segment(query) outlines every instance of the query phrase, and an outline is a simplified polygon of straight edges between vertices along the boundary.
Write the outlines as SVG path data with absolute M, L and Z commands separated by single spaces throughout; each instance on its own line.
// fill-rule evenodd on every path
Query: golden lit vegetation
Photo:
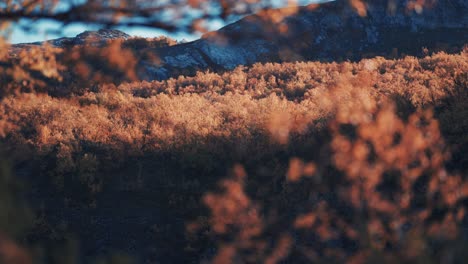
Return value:
M 126 148 L 126 155 L 135 155 L 147 151 L 169 151 L 196 141 L 200 146 L 209 137 L 255 141 L 255 135 L 271 135 L 283 142 L 282 136 L 291 133 L 303 134 L 311 128 L 324 128 L 331 120 L 343 118 L 344 113 L 352 116 L 353 122 L 360 122 L 386 101 L 396 100 L 396 104 L 406 104 L 396 110 L 400 116 L 418 109 L 443 106 L 448 97 L 457 96 L 454 106 L 463 103 L 457 93 L 462 93 L 466 84 L 466 70 L 468 66 L 468 52 L 453 55 L 440 53 L 424 58 L 409 57 L 399 60 L 388 60 L 381 58 L 367 59 L 357 63 L 309 63 L 256 64 L 249 68 L 241 67 L 226 73 L 199 73 L 194 77 L 180 77 L 163 81 L 124 83 L 120 85 L 103 84 L 96 87 L 84 88 L 64 98 L 51 96 L 47 91 L 40 93 L 23 93 L 4 97 L 1 107 L 2 134 L 9 144 L 28 145 L 38 153 L 47 155 L 50 149 L 59 146 L 72 152 L 80 152 L 81 143 L 95 144 L 105 149 L 115 151 Z M 118 155 L 117 152 L 110 151 L 108 155 Z M 280 126 L 285 132 L 276 131 Z
M 164 81 L 136 81 L 140 61 L 159 63 L 155 50 L 176 44 L 167 38 L 115 40 L 96 46 L 91 43 L 61 47 L 27 45 L 11 46 L 0 37 L 0 144 L 15 173 L 32 187 L 23 195 L 2 158 L 0 166 L 0 263 L 87 263 L 93 256 L 81 255 L 70 234 L 77 234 L 79 239 L 95 239 L 101 245 L 118 227 L 113 221 L 101 221 L 104 216 L 119 218 L 128 211 L 138 208 L 137 216 L 123 226 L 125 243 L 131 243 L 131 235 L 149 237 L 154 256 L 143 253 L 137 257 L 144 262 L 197 263 L 279 263 L 455 263 L 467 258 L 468 194 L 468 48 L 457 54 L 436 53 L 423 58 L 409 57 L 393 60 L 378 57 L 357 62 L 326 63 L 310 62 L 257 64 L 222 73 L 199 72 L 193 77 L 182 76 Z M 269 1 L 214 1 L 216 12 L 203 1 L 166 1 L 155 5 L 141 1 L 80 1 L 66 9 L 58 8 L 59 1 L 33 0 L 10 0 L 0 4 L 0 29 L 7 29 L 9 23 L 23 19 L 50 19 L 61 23 L 88 22 L 109 27 L 139 25 L 174 31 L 204 31 L 211 18 L 227 19 L 232 15 L 244 14 L 268 6 Z M 439 2 L 453 7 L 464 3 L 447 1 L 389 1 L 382 5 L 390 15 L 396 12 L 419 13 Z M 269 10 L 258 14 L 266 23 L 278 22 L 300 10 L 295 6 L 281 11 Z M 338 3 L 346 10 L 350 7 L 361 16 L 367 16 L 374 1 L 352 0 Z M 132 263 L 128 257 L 106 256 L 97 263 Z M 280 59 L 295 60 L 291 52 L 281 52 Z M 68 218 L 69 208 L 78 208 L 78 217 Z M 73 225 L 87 216 L 91 213 L 91 221 Z M 280 25 L 278 33 L 287 33 L 288 27 Z M 162 219 L 147 218 L 148 211 Z M 105 249 L 95 247 L 91 250 L 102 254 Z M 95 235 L 104 226 L 108 233 Z M 33 210 L 24 204 L 25 197 Z
M 218 263 L 240 260 L 249 263 L 275 263 L 283 259 L 310 261 L 346 261 L 359 263 L 380 260 L 389 262 L 433 259 L 436 263 L 448 255 L 462 256 L 464 244 L 460 229 L 467 218 L 468 185 L 466 181 L 467 121 L 467 87 L 468 53 L 466 49 L 458 54 L 437 53 L 423 58 L 408 57 L 398 60 L 389 60 L 379 57 L 358 62 L 328 63 L 310 62 L 257 64 L 222 73 L 199 72 L 196 76 L 149 82 L 143 81 L 82 87 L 57 96 L 56 87 L 50 86 L 38 91 L 25 90 L 4 94 L 0 108 L 0 136 L 14 165 L 27 164 L 37 169 L 38 177 L 49 177 L 58 189 L 70 191 L 67 182 L 83 185 L 91 197 L 111 188 L 127 188 L 143 191 L 146 184 L 156 181 L 171 191 L 159 193 L 170 214 L 183 215 L 189 221 L 184 254 L 198 256 L 211 245 L 217 246 L 217 254 L 204 256 Z M 214 191 L 214 183 L 232 166 L 232 176 L 220 182 L 220 191 Z M 163 236 L 165 230 L 154 226 L 156 234 Z M 211 213 L 203 213 L 201 202 Z M 91 200 L 90 206 L 100 206 Z

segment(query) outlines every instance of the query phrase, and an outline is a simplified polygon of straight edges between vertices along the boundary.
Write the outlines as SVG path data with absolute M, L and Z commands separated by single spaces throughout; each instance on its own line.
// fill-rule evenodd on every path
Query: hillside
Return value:
M 212 70 L 216 72 L 231 70 L 240 65 L 251 65 L 255 63 L 309 61 L 309 60 L 326 62 L 351 60 L 356 61 L 377 56 L 383 56 L 389 58 L 400 58 L 407 55 L 416 56 L 423 56 L 422 47 L 431 51 L 459 52 L 468 41 L 468 7 L 465 0 L 438 0 L 428 6 L 423 12 L 419 12 L 402 1 L 366 1 L 366 10 L 357 13 L 351 1 L 336 1 L 306 6 L 277 9 L 268 9 L 253 15 L 249 15 L 216 31 L 207 33 L 200 39 L 187 43 L 171 43 L 170 39 L 167 46 L 164 40 L 136 40 L 119 30 L 103 29 L 96 32 L 85 32 L 74 37 L 47 41 L 50 46 L 60 49 L 61 57 L 59 61 L 71 66 L 76 63 L 74 58 L 69 54 L 78 53 L 85 59 L 90 70 L 101 75 L 111 75 L 113 81 L 117 75 L 126 80 L 163 80 L 181 75 L 192 76 L 198 71 Z M 110 42 L 116 42 L 122 44 L 119 50 L 113 49 L 114 53 L 120 52 L 121 59 L 128 61 L 124 66 L 120 63 L 108 63 L 103 52 L 82 50 L 81 46 L 103 47 Z M 75 76 L 81 69 L 67 69 L 67 74 L 73 75 L 72 79 L 79 78 L 90 80 L 89 76 Z M 122 72 L 121 68 L 135 68 L 133 73 Z M 25 48 L 24 44 L 14 45 L 14 49 Z M 45 43 L 33 43 L 37 45 Z
M 163 37 L 146 39 L 133 37 L 114 29 L 87 31 L 74 37 L 11 46 L 0 37 L 0 263 L 13 264 L 250 263 L 462 263 L 468 256 L 468 16 L 467 0 L 410 1 L 352 0 L 297 7 L 262 10 L 192 42 L 182 43 Z
M 372 243 L 377 258 L 388 258 L 387 254 L 397 254 L 403 261 L 429 257 L 437 262 L 446 254 L 461 256 L 460 246 L 467 245 L 456 230 L 465 228 L 467 217 L 464 212 L 468 195 L 466 181 L 467 169 L 467 84 L 468 54 L 466 50 L 456 54 L 438 53 L 421 58 L 407 57 L 396 61 L 378 57 L 357 62 L 256 64 L 250 67 L 240 67 L 225 73 L 200 72 L 194 77 L 180 77 L 163 81 L 104 84 L 63 97 L 54 97 L 47 93 L 22 93 L 4 98 L 0 110 L 2 143 L 17 175 L 29 183 L 28 196 L 36 208 L 46 207 L 44 216 L 31 233 L 34 243 L 69 241 L 69 234 L 81 241 L 81 254 L 90 258 L 115 250 L 146 260 L 158 260 L 163 263 L 196 262 L 232 252 L 239 258 L 259 261 L 282 245 L 270 244 L 260 247 L 256 244 L 276 241 L 286 244 L 281 257 L 293 261 L 306 261 L 314 251 L 313 259 L 332 258 L 338 260 L 371 255 L 367 243 Z M 417 238 L 424 240 L 429 251 L 407 251 L 403 246 Z M 339 226 L 331 226 L 322 221 L 330 217 Z M 214 194 L 218 180 L 222 182 L 222 192 Z M 406 226 L 403 232 L 388 228 L 394 225 Z M 360 199 L 379 203 L 359 205 Z M 365 242 L 366 235 L 374 235 L 376 240 Z M 302 239 L 319 236 L 312 244 Z M 361 223 L 369 226 L 356 230 Z M 225 181 L 223 175 L 233 175 Z M 360 188 L 373 191 L 359 192 Z
M 328 62 L 333 61 L 358 60 L 378 56 L 395 58 L 407 55 L 421 56 L 421 46 L 432 50 L 459 51 L 468 40 L 468 22 L 466 15 L 468 8 L 464 0 L 451 1 L 439 0 L 421 13 L 411 10 L 402 2 L 396 1 L 393 9 L 389 11 L 390 1 L 366 1 L 366 15 L 361 14 L 347 1 L 337 1 L 300 7 L 267 10 L 246 17 L 219 30 L 205 34 L 200 40 L 159 50 L 151 50 L 158 55 L 159 63 L 155 64 L 150 61 L 144 61 L 140 63 L 139 77 L 146 80 L 165 79 L 183 74 L 193 75 L 196 71 L 209 69 L 213 71 L 230 70 L 240 65 L 249 65 L 259 62 L 289 62 L 315 60 Z

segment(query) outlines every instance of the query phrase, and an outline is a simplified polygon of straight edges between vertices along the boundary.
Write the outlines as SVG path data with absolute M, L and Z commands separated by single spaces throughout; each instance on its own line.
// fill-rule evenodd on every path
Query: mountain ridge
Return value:
M 448 45 L 462 46 L 468 42 L 468 17 L 464 14 L 468 13 L 468 5 L 466 0 L 450 1 L 441 0 L 431 9 L 420 11 L 408 11 L 406 5 L 401 1 L 394 7 L 393 14 L 388 14 L 388 5 L 394 1 L 378 1 L 368 1 L 366 16 L 360 16 L 347 1 L 338 1 L 293 8 L 268 10 L 243 18 L 216 31 L 206 34 L 200 39 L 181 46 L 175 46 L 156 52 L 163 64 L 144 67 L 144 71 L 139 73 L 142 79 L 165 79 L 177 75 L 181 69 L 193 69 L 192 74 L 197 70 L 220 68 L 230 70 L 239 65 L 247 65 L 259 62 L 275 62 L 305 60 L 320 60 L 327 61 L 351 59 L 356 60 L 363 58 L 366 53 L 370 56 L 390 54 L 396 50 L 401 53 L 413 55 L 424 47 L 434 47 Z M 209 61 L 202 59 L 208 57 Z
M 181 75 L 191 75 L 200 70 L 231 70 L 240 65 L 250 65 L 256 63 L 317 60 L 324 61 L 358 60 L 367 57 L 401 54 L 416 55 L 424 48 L 433 48 L 454 46 L 460 48 L 468 42 L 468 0 L 440 0 L 432 7 L 425 9 L 417 6 L 408 10 L 408 3 L 401 1 L 374 0 L 368 1 L 364 16 L 346 1 L 337 1 L 305 6 L 265 10 L 245 17 L 218 30 L 205 34 L 199 39 L 191 42 L 168 46 L 138 50 L 136 52 L 152 54 L 158 60 L 143 59 L 138 61 L 137 73 L 140 80 L 162 80 Z M 118 30 L 103 29 L 96 32 L 85 32 L 73 38 L 64 38 L 46 42 L 59 47 L 64 46 L 90 44 L 94 46 L 102 46 L 109 40 L 130 38 L 130 36 Z

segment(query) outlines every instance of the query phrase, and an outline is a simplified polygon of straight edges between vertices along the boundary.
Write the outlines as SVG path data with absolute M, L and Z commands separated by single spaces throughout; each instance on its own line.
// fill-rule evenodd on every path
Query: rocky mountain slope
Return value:
M 143 79 L 163 79 L 175 75 L 182 70 L 190 72 L 190 69 L 231 69 L 237 66 L 259 62 L 307 60 L 320 60 L 324 61 L 350 59 L 355 60 L 363 57 L 396 53 L 414 54 L 420 52 L 423 47 L 433 48 L 437 47 L 462 46 L 468 41 L 468 0 L 440 0 L 430 8 L 416 7 L 417 11 L 408 9 L 404 1 L 368 1 L 366 16 L 362 16 L 345 1 L 338 1 L 298 8 L 288 8 L 264 11 L 244 18 L 217 31 L 206 34 L 199 40 L 157 51 L 163 63 L 159 66 L 142 61 L 144 71 L 140 72 Z
M 214 71 L 229 70 L 239 65 L 247 65 L 259 62 L 276 62 L 306 60 L 334 61 L 347 60 L 356 60 L 366 57 L 381 56 L 416 55 L 421 54 L 423 48 L 448 50 L 463 47 L 468 41 L 468 0 L 439 0 L 430 5 L 422 6 L 397 0 L 374 0 L 366 1 L 367 9 L 358 11 L 348 3 L 353 1 L 338 0 L 337 1 L 300 7 L 267 10 L 248 16 L 217 31 L 205 34 L 201 39 L 192 42 L 169 46 L 143 49 L 135 52 L 151 54 L 156 60 L 141 59 L 138 63 L 138 78 L 148 80 L 161 80 L 180 75 L 193 75 L 196 71 L 209 69 Z M 78 45 L 89 43 L 94 46 L 99 46 L 112 39 L 121 38 L 128 39 L 128 35 L 120 31 L 103 29 L 96 32 L 85 32 L 73 38 L 63 38 L 47 42 L 57 47 Z
M 115 39 L 127 39 L 131 37 L 131 36 L 123 32 L 118 30 L 108 29 L 101 29 L 97 31 L 86 31 L 77 35 L 76 37 L 65 37 L 51 40 L 43 42 L 37 42 L 26 44 L 19 44 L 14 46 L 40 45 L 44 44 L 46 43 L 55 47 L 65 47 L 77 45 L 81 45 L 86 44 L 94 46 L 100 46 L 105 45 L 107 41 Z

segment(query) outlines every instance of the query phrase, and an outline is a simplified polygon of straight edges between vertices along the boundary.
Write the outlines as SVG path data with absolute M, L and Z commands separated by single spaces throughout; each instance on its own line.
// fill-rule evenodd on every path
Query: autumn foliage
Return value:
M 171 216 L 185 218 L 184 230 L 170 224 L 166 227 L 154 226 L 155 244 L 178 259 L 210 260 L 216 263 L 345 262 L 349 263 L 416 261 L 448 262 L 465 255 L 468 193 L 466 157 L 467 150 L 468 54 L 466 48 L 458 54 L 437 53 L 420 58 L 410 56 L 396 60 L 378 57 L 357 62 L 328 63 L 310 62 L 257 64 L 222 73 L 199 72 L 193 77 L 181 76 L 163 81 L 123 81 L 115 85 L 103 74 L 97 83 L 73 83 L 49 68 L 56 68 L 57 61 L 46 55 L 55 50 L 50 47 L 38 47 L 23 51 L 40 54 L 41 63 L 19 59 L 20 63 L 9 63 L 15 59 L 2 54 L 2 96 L 0 108 L 0 134 L 3 145 L 15 168 L 32 179 L 39 177 L 62 195 L 65 202 L 99 208 L 99 194 L 128 190 L 145 193 L 158 186 L 165 186 L 154 196 Z M 122 43 L 104 49 L 74 47 L 66 58 L 91 58 L 122 48 Z M 97 73 L 90 66 L 71 63 L 76 71 L 84 70 L 87 75 Z M 126 60 L 110 62 L 126 72 L 134 66 Z M 185 238 L 166 240 L 174 232 L 185 234 Z M 75 87 L 63 93 L 59 90 L 65 83 Z M 137 40 L 127 45 L 140 45 Z
M 160 64 L 158 51 L 179 43 L 164 37 L 150 39 L 136 38 L 103 40 L 98 37 L 78 44 L 72 42 L 10 45 L 4 38 L 11 23 L 26 19 L 31 23 L 46 18 L 65 25 L 75 22 L 88 23 L 109 28 L 116 26 L 142 26 L 163 29 L 169 32 L 205 32 L 212 19 L 227 20 L 271 6 L 274 1 L 251 0 L 245 1 L 128 1 L 86 0 L 80 1 L 31 0 L 6 0 L 0 6 L 0 263 L 14 264 L 121 263 L 188 263 L 463 263 L 468 254 L 468 47 L 452 47 L 436 53 L 403 39 L 411 48 L 420 49 L 420 57 L 404 56 L 397 58 L 388 51 L 389 56 L 338 62 L 301 61 L 302 57 L 286 50 L 280 52 L 279 58 L 283 63 L 259 63 L 216 72 L 180 69 L 181 75 L 161 81 L 141 81 L 140 71 L 146 64 L 156 67 Z M 399 1 L 348 0 L 336 5 L 366 18 L 373 7 L 392 15 L 399 12 L 419 14 L 438 5 L 462 6 L 464 2 L 423 0 Z M 264 10 L 256 15 L 271 26 L 298 12 L 297 1 L 285 1 L 286 9 Z M 284 24 L 270 32 L 286 33 L 289 29 Z M 354 53 L 356 59 L 375 55 Z M 340 31 L 329 32 L 339 38 Z M 410 33 L 418 34 L 416 26 Z

